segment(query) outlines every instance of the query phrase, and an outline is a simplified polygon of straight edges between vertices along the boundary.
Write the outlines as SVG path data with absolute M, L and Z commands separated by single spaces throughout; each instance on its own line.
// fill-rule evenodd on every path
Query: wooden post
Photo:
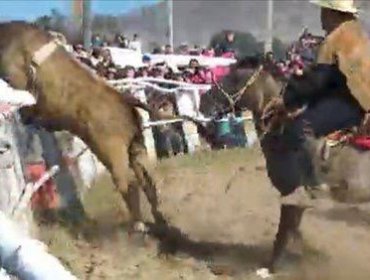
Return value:
M 267 20 L 265 44 L 265 53 L 272 51 L 273 35 L 273 0 L 268 0 L 267 3 Z
M 173 0 L 167 0 L 168 16 L 168 43 L 173 49 L 174 47 L 174 38 L 173 21 Z
M 180 115 L 187 115 L 191 114 L 196 116 L 198 111 L 197 106 L 197 101 L 199 94 L 197 89 L 192 89 L 191 91 L 187 90 L 179 90 L 176 95 L 177 106 Z M 197 130 L 197 126 L 193 123 L 189 121 L 183 121 L 183 129 L 188 150 L 189 153 L 194 153 L 198 149 L 199 149 L 201 145 L 199 137 Z
M 96 157 L 81 139 L 67 132 L 59 132 L 57 136 L 58 145 L 62 151 L 63 157 L 66 161 L 69 170 L 75 181 L 78 188 L 79 197 L 83 201 L 86 192 L 93 186 L 100 175 L 104 173 L 107 169 L 104 166 Z
M 155 145 L 155 141 L 153 135 L 152 129 L 151 127 L 147 127 L 146 124 L 150 121 L 150 117 L 148 113 L 142 109 L 138 108 L 137 109 L 141 116 L 144 129 L 143 128 L 143 133 L 144 141 L 148 156 L 149 159 L 153 161 L 157 160 L 157 155 Z M 138 90 L 134 93 L 135 97 L 139 99 L 142 102 L 146 104 L 147 102 L 146 94 L 144 89 L 139 89 L 141 90 Z
M 91 0 L 84 0 L 82 4 L 83 6 L 83 18 L 82 22 L 83 36 L 84 47 L 86 50 L 90 50 L 91 44 L 92 30 L 91 32 L 92 17 Z

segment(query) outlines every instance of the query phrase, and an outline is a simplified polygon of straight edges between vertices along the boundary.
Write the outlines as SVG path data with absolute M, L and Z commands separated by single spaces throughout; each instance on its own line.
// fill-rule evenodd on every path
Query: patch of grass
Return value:
M 210 166 L 227 166 L 234 162 L 241 162 L 246 161 L 247 158 L 255 155 L 259 152 L 258 148 L 247 149 L 243 148 L 237 148 L 233 149 L 214 151 L 204 151 L 200 152 L 190 155 L 185 155 L 172 158 L 160 161 L 157 167 L 158 170 L 163 171 L 169 172 L 174 169 L 187 168 L 202 169 L 206 168 Z
M 105 174 L 99 178 L 96 184 L 93 188 L 88 190 L 85 194 L 84 201 L 84 206 L 86 211 L 91 218 L 95 218 L 108 213 L 116 214 L 121 213 L 124 209 L 122 199 L 119 193 L 117 192 L 109 174 Z

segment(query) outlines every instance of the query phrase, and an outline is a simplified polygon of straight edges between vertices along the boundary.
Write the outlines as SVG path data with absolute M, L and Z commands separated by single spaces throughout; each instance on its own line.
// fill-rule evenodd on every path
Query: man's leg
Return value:
M 315 149 L 311 149 L 312 145 L 306 131 L 307 125 L 312 132 L 314 137 L 322 137 L 338 130 L 349 128 L 360 125 L 363 116 L 363 112 L 359 106 L 355 103 L 350 101 L 346 98 L 334 96 L 323 99 L 313 106 L 308 107 L 304 114 L 297 119 L 288 129 L 288 133 L 292 133 L 292 141 L 297 144 L 300 155 L 299 165 L 302 171 L 302 182 L 301 187 L 296 188 L 296 190 L 287 196 L 283 197 L 282 204 L 294 205 L 309 206 L 307 202 L 317 194 L 327 196 L 329 195 L 329 188 L 321 182 L 313 164 L 313 160 Z

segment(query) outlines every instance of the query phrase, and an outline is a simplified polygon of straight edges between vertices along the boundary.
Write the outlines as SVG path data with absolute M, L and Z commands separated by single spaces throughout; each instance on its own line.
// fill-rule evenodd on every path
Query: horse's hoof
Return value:
M 273 275 L 268 268 L 261 268 L 257 270 L 256 273 L 257 276 L 263 279 L 268 279 L 273 277 Z
M 135 244 L 135 246 L 148 248 L 150 247 L 147 240 L 148 236 L 149 229 L 148 228 L 143 222 L 135 222 L 130 226 L 128 231 L 127 233 L 127 237 L 130 244 Z
M 212 273 L 217 276 L 232 276 L 234 273 L 233 269 L 231 267 L 220 265 L 214 265 L 209 267 Z
M 143 222 L 139 221 L 133 224 L 132 231 L 138 233 L 146 233 L 148 232 L 148 228 Z

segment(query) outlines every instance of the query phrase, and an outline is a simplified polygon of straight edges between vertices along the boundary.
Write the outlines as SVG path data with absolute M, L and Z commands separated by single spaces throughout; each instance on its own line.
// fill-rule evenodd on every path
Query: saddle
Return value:
M 367 151 L 370 150 L 370 135 L 356 135 L 349 131 L 336 131 L 326 137 L 326 143 L 327 143 L 329 147 L 333 147 L 337 146 L 341 144 L 346 145 L 350 145 L 356 148 Z

